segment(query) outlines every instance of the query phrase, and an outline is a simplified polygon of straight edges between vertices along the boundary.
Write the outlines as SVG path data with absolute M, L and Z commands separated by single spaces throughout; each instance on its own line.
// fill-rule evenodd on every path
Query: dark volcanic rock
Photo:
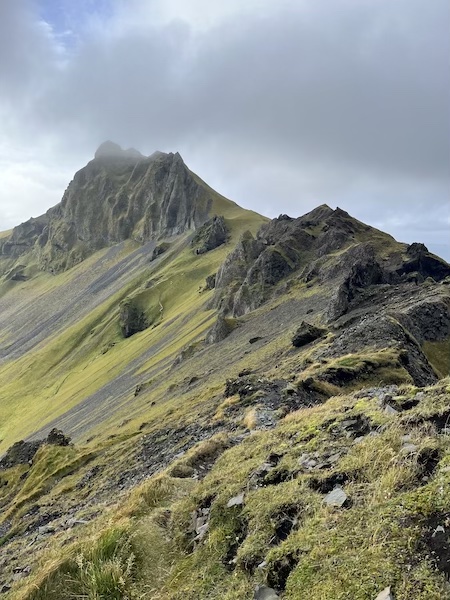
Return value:
M 28 442 L 22 440 L 17 442 L 9 448 L 4 456 L 0 461 L 0 469 L 7 469 L 22 464 L 28 464 L 33 458 L 39 448 L 44 442 L 44 440 L 40 440 Z
M 205 290 L 211 290 L 215 288 L 216 284 L 216 273 L 213 274 L 208 276 L 207 275 L 205 282 Z
M 441 341 L 450 337 L 450 297 L 440 297 L 436 298 L 428 298 L 421 302 L 417 302 L 405 310 L 398 311 L 396 315 L 399 321 L 412 335 L 420 344 L 426 341 Z
M 382 268 L 376 259 L 374 249 L 369 243 L 359 245 L 351 248 L 341 256 L 339 260 L 329 269 L 325 269 L 320 272 L 320 278 L 324 281 L 337 278 L 341 280 L 331 299 L 327 314 L 328 321 L 333 321 L 347 312 L 352 302 L 359 290 L 382 283 L 388 276 L 384 273 Z
M 441 281 L 450 274 L 450 265 L 438 257 L 430 253 L 424 244 L 418 243 L 413 243 L 407 247 L 406 254 L 406 260 L 397 270 L 398 275 L 407 275 L 415 272 L 420 274 L 425 279 L 430 276 L 436 281 Z
M 164 242 L 160 244 L 159 244 L 154 248 L 150 258 L 150 260 L 154 260 L 158 257 L 166 252 L 170 246 L 170 243 Z
M 119 319 L 121 329 L 124 337 L 127 338 L 137 333 L 146 329 L 149 325 L 146 317 L 144 313 L 133 299 L 127 299 L 122 302 L 120 306 Z
M 2 255 L 7 257 L 16 258 L 26 253 L 31 249 L 38 239 L 43 233 L 48 224 L 48 219 L 47 215 L 43 215 L 37 218 L 32 218 L 14 228 L 12 234 L 7 238 L 0 241 L 0 256 Z
M 200 227 L 193 237 L 191 244 L 194 247 L 196 254 L 203 254 L 216 248 L 225 243 L 228 239 L 229 235 L 229 231 L 223 216 L 215 216 Z
M 326 333 L 325 329 L 314 326 L 310 324 L 305 321 L 303 321 L 300 326 L 295 333 L 292 338 L 292 343 L 294 347 L 301 347 L 321 337 Z
M 270 296 L 275 285 L 295 271 L 302 270 L 305 281 L 310 281 L 320 275 L 321 282 L 336 280 L 338 285 L 342 285 L 347 277 L 349 281 L 348 287 L 378 283 L 382 278 L 382 271 L 375 259 L 373 249 L 360 249 L 364 244 L 354 244 L 356 234 L 362 235 L 367 227 L 357 221 L 339 209 L 335 211 L 326 206 L 321 206 L 302 217 L 295 219 L 282 215 L 261 227 L 255 238 L 248 232 L 243 236 L 235 249 L 230 254 L 221 267 L 217 276 L 214 306 L 234 316 L 241 316 L 263 304 Z M 354 248 L 352 256 L 348 256 L 346 264 L 336 266 L 339 257 L 329 265 L 328 254 L 340 250 L 346 246 Z M 344 289 L 344 295 L 348 297 L 348 291 Z M 349 301 L 345 297 L 345 305 Z
M 404 368 L 412 378 L 415 384 L 419 386 L 429 385 L 437 381 L 436 374 L 425 356 L 419 343 L 397 319 L 400 315 L 395 318 L 389 315 L 367 314 L 351 324 L 345 324 L 338 333 L 333 343 L 326 347 L 320 355 L 320 358 L 336 357 L 349 354 L 357 354 L 368 349 L 376 349 L 393 348 L 397 353 L 397 359 L 392 362 L 391 367 Z M 365 377 L 376 371 L 377 367 L 376 360 L 363 360 L 361 370 L 345 366 L 331 367 L 325 370 L 321 376 L 323 380 L 339 385 L 347 383 L 358 377 Z
M 30 441 L 18 441 L 10 447 L 0 461 L 0 469 L 7 469 L 20 464 L 26 464 L 30 463 L 38 450 L 44 443 L 59 446 L 67 446 L 71 443 L 71 438 L 65 435 L 61 430 L 54 428 L 49 433 L 46 439 Z
M 67 446 L 71 443 L 71 438 L 67 436 L 60 430 L 54 427 L 49 433 L 46 440 L 45 439 L 46 443 L 53 445 L 62 446 Z
M 324 205 L 297 219 L 283 215 L 263 225 L 255 237 L 249 232 L 245 233 L 235 248 L 228 256 L 218 271 L 216 282 L 216 291 L 211 306 L 235 317 L 241 316 L 257 308 L 273 296 L 275 287 L 279 282 L 295 273 L 297 278 L 309 287 L 319 284 L 333 291 L 326 316 L 329 322 L 333 322 L 349 312 L 358 304 L 365 290 L 382 285 L 395 285 L 411 281 L 418 283 L 428 281 L 429 286 L 435 281 L 441 281 L 450 275 L 450 265 L 428 252 L 424 244 L 413 244 L 407 247 L 397 242 L 390 236 L 361 223 L 339 208 L 334 210 Z

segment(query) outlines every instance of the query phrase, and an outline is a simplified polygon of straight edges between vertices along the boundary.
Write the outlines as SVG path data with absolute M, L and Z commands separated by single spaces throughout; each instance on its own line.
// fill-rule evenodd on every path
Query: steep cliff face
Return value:
M 111 142 L 104 142 L 97 151 L 94 159 L 85 167 L 76 173 L 59 204 L 37 219 L 31 219 L 14 229 L 12 235 L 4 240 L 0 247 L 0 254 L 7 257 L 16 258 L 30 251 L 34 252 L 41 268 L 54 271 L 64 270 L 78 263 L 96 250 L 130 238 L 140 242 L 183 233 L 188 230 L 194 230 L 207 220 L 212 201 L 208 188 L 196 179 L 186 166 L 179 154 L 157 152 L 146 158 L 134 149 L 124 150 Z

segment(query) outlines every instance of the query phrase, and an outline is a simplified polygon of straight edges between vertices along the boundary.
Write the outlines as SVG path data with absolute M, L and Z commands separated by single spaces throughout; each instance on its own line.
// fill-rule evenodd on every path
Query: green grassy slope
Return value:
M 205 277 L 216 271 L 243 231 L 249 229 L 255 232 L 265 219 L 254 213 L 242 209 L 218 195 L 212 210 L 225 215 L 231 234 L 229 244 L 197 257 L 181 237 L 170 251 L 153 264 L 148 261 L 131 271 L 131 276 L 102 302 L 86 311 L 84 306 L 89 300 L 89 286 L 104 274 L 102 262 L 109 251 L 103 250 L 69 271 L 53 276 L 43 273 L 26 282 L 3 282 L 3 286 L 9 288 L 2 302 L 9 311 L 9 333 L 5 332 L 2 342 L 6 347 L 14 335 L 14 329 L 24 325 L 14 322 L 18 306 L 28 310 L 37 297 L 53 311 L 60 309 L 60 294 L 65 290 L 84 285 L 86 298 L 80 297 L 68 323 L 64 321 L 54 329 L 49 323 L 44 339 L 24 355 L 12 360 L 6 357 L 0 367 L 0 387 L 3 401 L 0 406 L 0 449 L 4 450 L 15 441 L 32 433 L 77 404 L 125 370 L 128 364 L 139 359 L 145 352 L 157 346 L 157 351 L 141 361 L 140 369 L 144 371 L 151 365 L 162 362 L 169 357 L 175 357 L 182 347 L 201 335 L 212 322 L 202 308 L 207 298 L 198 292 L 204 285 Z M 118 322 L 118 308 L 121 300 L 129 296 L 138 298 L 153 326 L 130 339 L 122 339 Z M 131 255 L 137 246 L 129 242 L 112 260 L 105 262 L 109 269 Z M 147 288 L 150 279 L 153 283 Z
M 398 389 L 397 402 L 406 406 L 416 399 L 415 407 L 395 415 L 387 415 L 373 393 L 344 394 L 314 408 L 290 414 L 273 430 L 253 433 L 236 446 L 232 436 L 220 435 L 198 445 L 164 471 L 147 480 L 91 524 L 59 532 L 52 537 L 28 580 L 19 581 L 10 597 L 15 600 L 67 600 L 78 597 L 99 598 L 149 598 L 163 600 L 211 598 L 234 600 L 253 597 L 254 586 L 267 583 L 279 590 L 285 600 L 299 600 L 312 593 L 319 600 L 372 599 L 388 586 L 397 600 L 436 600 L 450 597 L 450 588 L 435 540 L 437 527 L 448 522 L 450 442 L 436 423 L 450 410 L 449 380 L 422 391 L 408 385 Z M 52 485 L 51 496 L 70 495 L 75 485 L 71 469 L 89 458 L 85 450 L 47 448 L 40 452 L 21 497 L 44 486 L 64 464 L 67 473 L 63 484 Z M 348 499 L 343 507 L 327 506 L 325 496 L 339 480 Z M 192 525 L 192 514 L 207 514 L 208 529 L 203 537 L 196 540 Z M 204 480 L 191 479 L 192 466 L 214 462 Z M 228 506 L 229 500 L 243 493 L 236 506 Z

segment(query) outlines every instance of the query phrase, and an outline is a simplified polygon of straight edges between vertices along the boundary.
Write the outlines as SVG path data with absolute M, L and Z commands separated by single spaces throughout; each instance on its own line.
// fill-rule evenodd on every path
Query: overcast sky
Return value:
M 272 217 L 284 212 L 297 217 L 321 203 L 339 206 L 361 220 L 390 232 L 403 242 L 423 241 L 434 251 L 450 259 L 450 2 L 444 0 L 146 0 L 1 0 L 0 5 L 0 231 L 42 213 L 60 199 L 74 173 L 92 158 L 97 146 L 107 138 L 150 155 L 155 150 L 180 152 L 187 165 L 219 192 L 245 206 Z

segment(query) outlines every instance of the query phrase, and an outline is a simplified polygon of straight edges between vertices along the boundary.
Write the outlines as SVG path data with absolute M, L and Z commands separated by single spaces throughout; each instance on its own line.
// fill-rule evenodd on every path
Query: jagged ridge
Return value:
M 98 249 L 132 238 L 140 243 L 153 239 L 180 234 L 188 230 L 193 230 L 206 221 L 213 202 L 211 191 L 192 175 L 179 154 L 156 152 L 149 157 L 144 157 L 135 149 L 124 150 L 111 142 L 104 142 L 96 152 L 95 157 L 88 165 L 76 173 L 59 204 L 40 217 L 30 220 L 15 228 L 10 236 L 0 242 L 0 256 L 16 258 L 32 250 L 36 256 L 41 268 L 56 271 L 64 270 L 78 263 Z

